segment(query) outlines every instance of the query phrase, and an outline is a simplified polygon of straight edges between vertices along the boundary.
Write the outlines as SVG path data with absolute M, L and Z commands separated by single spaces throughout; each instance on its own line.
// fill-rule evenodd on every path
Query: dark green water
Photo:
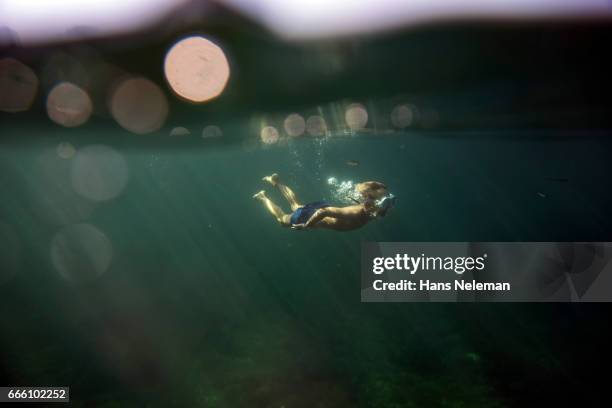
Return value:
M 601 331 L 606 321 L 604 306 L 507 304 L 360 304 L 360 242 L 365 241 L 517 241 L 610 240 L 612 194 L 609 181 L 611 141 L 599 133 L 421 133 L 335 138 L 322 143 L 308 138 L 267 148 L 241 134 L 224 135 L 233 143 L 208 143 L 193 136 L 187 142 L 147 144 L 145 138 L 125 143 L 123 136 L 91 128 L 84 131 L 35 135 L 27 140 L 15 140 L 0 147 L 0 217 L 4 226 L 1 258 L 5 280 L 0 286 L 2 373 L 6 385 L 69 385 L 74 406 L 322 407 L 527 406 L 543 400 L 552 403 L 596 404 L 599 387 L 590 376 L 606 340 Z M 304 202 L 330 197 L 325 179 L 384 181 L 399 198 L 396 208 L 385 218 L 354 232 L 292 231 L 279 227 L 251 194 L 263 189 L 288 211 L 281 195 L 259 179 L 276 171 Z M 59 159 L 54 151 L 59 141 L 69 141 L 79 149 L 92 144 L 109 145 L 125 158 L 130 178 L 122 192 L 114 199 L 95 204 L 76 195 L 70 186 L 71 159 Z M 99 278 L 75 285 L 65 281 L 55 268 L 50 254 L 53 237 L 69 224 L 89 223 L 104 233 L 112 245 L 111 265 Z M 359 160 L 358 167 L 346 166 L 346 160 Z

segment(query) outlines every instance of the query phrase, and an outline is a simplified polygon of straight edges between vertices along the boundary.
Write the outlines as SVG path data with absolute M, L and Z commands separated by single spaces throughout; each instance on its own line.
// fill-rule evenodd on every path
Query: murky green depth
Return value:
M 572 340 L 580 333 L 596 343 L 592 328 L 597 326 L 599 314 L 568 305 L 462 304 L 360 304 L 360 242 L 365 241 L 508 241 L 605 240 L 610 229 L 609 140 L 590 135 L 451 133 L 420 133 L 336 138 L 324 142 L 306 138 L 266 148 L 257 143 L 199 144 L 147 147 L 145 142 L 123 144 L 91 130 L 88 136 L 47 137 L 0 147 L 0 210 L 3 272 L 0 293 L 4 376 L 17 385 L 69 385 L 74 406 L 307 407 L 420 407 L 521 406 L 565 386 L 570 400 L 584 397 L 576 388 L 583 360 Z M 294 231 L 280 228 L 251 194 L 263 189 L 288 211 L 282 196 L 259 179 L 276 171 L 304 202 L 330 198 L 327 177 L 357 181 L 374 179 L 385 182 L 399 199 L 396 208 L 385 218 L 354 232 Z M 70 141 L 79 149 L 91 144 L 108 145 L 124 157 L 128 170 L 127 185 L 117 197 L 100 203 L 81 198 L 71 189 L 71 159 L 58 158 L 55 149 L 61 141 Z M 75 223 L 88 223 L 101 231 L 112 245 L 111 265 L 97 278 L 75 276 L 78 284 L 67 281 L 52 263 L 51 242 L 59 231 Z M 359 166 L 347 166 L 347 160 L 358 160 Z

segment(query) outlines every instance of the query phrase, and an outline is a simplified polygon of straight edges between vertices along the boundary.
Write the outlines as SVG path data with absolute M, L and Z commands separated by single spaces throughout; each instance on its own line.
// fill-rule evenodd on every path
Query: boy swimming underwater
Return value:
M 342 207 L 334 207 L 323 201 L 312 202 L 304 205 L 299 204 L 295 193 L 288 187 L 280 182 L 279 176 L 275 173 L 270 176 L 264 177 L 263 180 L 278 188 L 290 204 L 292 212 L 291 214 L 285 214 L 282 209 L 271 201 L 266 195 L 264 190 L 257 193 L 252 197 L 263 202 L 268 210 L 282 226 L 296 229 L 325 228 L 340 231 L 346 231 L 360 228 L 376 217 L 385 216 L 387 212 L 395 203 L 395 197 L 389 193 L 386 186 L 380 182 L 370 181 L 360 183 L 355 186 L 355 191 L 361 199 L 354 205 Z

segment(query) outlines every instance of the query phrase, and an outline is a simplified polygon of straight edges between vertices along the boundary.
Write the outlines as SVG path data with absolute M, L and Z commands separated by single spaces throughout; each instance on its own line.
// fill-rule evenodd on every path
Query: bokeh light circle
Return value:
M 106 201 L 114 198 L 120 194 L 127 184 L 129 175 L 127 163 L 121 154 L 109 147 L 101 145 L 92 145 L 79 150 L 72 162 L 71 171 L 71 178 L 73 189 L 80 195 L 92 201 Z
M 73 157 L 76 153 L 76 149 L 75 148 L 71 143 L 67 142 L 62 142 L 57 145 L 56 150 L 57 156 L 63 159 L 69 159 Z
M 230 67 L 224 52 L 219 46 L 207 39 L 199 36 L 192 36 L 177 42 L 167 53 L 164 64 L 164 71 L 167 81 L 174 92 L 181 97 L 193 102 L 201 103 L 212 99 L 220 95 L 225 88 L 230 76 Z
M 17 60 L 13 58 L 0 58 L 0 111 L 9 112 L 18 112 L 27 111 L 31 106 L 34 100 L 39 84 L 38 78 L 32 69 Z
M 45 89 L 50 89 L 56 84 L 64 82 L 68 82 L 76 85 L 82 88 L 89 88 L 92 82 L 92 78 L 91 74 L 86 67 L 81 59 L 70 53 L 71 54 L 61 51 L 54 53 L 49 57 L 41 68 L 41 83 Z
M 327 131 L 327 126 L 325 121 L 322 116 L 316 115 L 312 115 L 314 116 L 310 116 L 306 122 L 306 128 L 308 133 L 312 136 L 324 136 Z
M 359 130 L 365 128 L 368 120 L 368 114 L 366 109 L 363 105 L 359 104 L 351 104 L 346 108 L 345 115 L 345 119 L 346 123 L 351 130 Z
M 278 142 L 279 138 L 279 133 L 277 129 L 275 127 L 271 126 L 267 126 L 263 128 L 262 127 L 260 134 L 261 139 L 263 143 L 268 144 L 273 144 Z
M 392 110 L 391 115 L 391 121 L 394 126 L 401 129 L 411 126 L 413 124 L 415 117 L 415 111 L 411 106 L 407 105 L 398 105 Z
M 286 132 L 289 136 L 295 137 L 300 136 L 304 133 L 306 126 L 304 118 L 300 115 L 296 113 L 291 113 L 293 114 L 288 115 L 284 122 L 284 128 Z
M 191 134 L 191 133 L 187 128 L 178 126 L 180 127 L 175 127 L 171 130 L 170 135 L 171 136 L 173 137 L 178 136 L 187 136 Z
M 82 223 L 68 226 L 56 233 L 51 242 L 50 251 L 52 263 L 61 276 L 67 281 L 74 284 L 86 283 L 99 277 L 106 271 L 111 263 L 113 254 L 112 244 L 105 234 L 95 227 L 89 224 Z
M 216 138 L 221 137 L 223 134 L 222 130 L 217 126 L 213 125 L 209 125 L 204 128 L 201 135 L 203 139 Z
M 84 90 L 73 84 L 68 82 L 62 82 L 54 87 L 48 95 L 46 107 L 50 119 L 56 123 L 66 127 L 76 127 L 85 123 L 91 115 L 93 107 L 90 97 Z
M 96 207 L 96 203 L 77 194 L 72 186 L 71 171 L 74 156 L 70 156 L 73 152 L 74 147 L 64 142 L 54 147 L 45 149 L 36 156 L 32 164 L 31 171 L 26 175 L 24 180 L 27 184 L 26 204 L 29 211 L 41 225 L 62 226 L 81 222 L 89 217 Z
M 161 89 L 153 82 L 145 78 L 137 77 L 122 80 L 113 91 L 110 102 L 110 110 L 113 117 L 124 129 L 137 134 L 144 134 L 156 131 L 164 124 L 168 114 L 168 103 L 165 95 Z

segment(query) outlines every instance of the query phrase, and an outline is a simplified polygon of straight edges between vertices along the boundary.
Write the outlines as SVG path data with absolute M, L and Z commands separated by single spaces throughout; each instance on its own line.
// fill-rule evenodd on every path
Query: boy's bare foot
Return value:
M 279 177 L 277 173 L 274 173 L 274 174 L 262 178 L 262 180 L 267 182 L 271 184 L 272 186 L 276 186 L 279 181 Z
M 259 200 L 266 198 L 264 189 L 262 190 L 253 195 L 254 200 L 255 199 L 261 199 Z

